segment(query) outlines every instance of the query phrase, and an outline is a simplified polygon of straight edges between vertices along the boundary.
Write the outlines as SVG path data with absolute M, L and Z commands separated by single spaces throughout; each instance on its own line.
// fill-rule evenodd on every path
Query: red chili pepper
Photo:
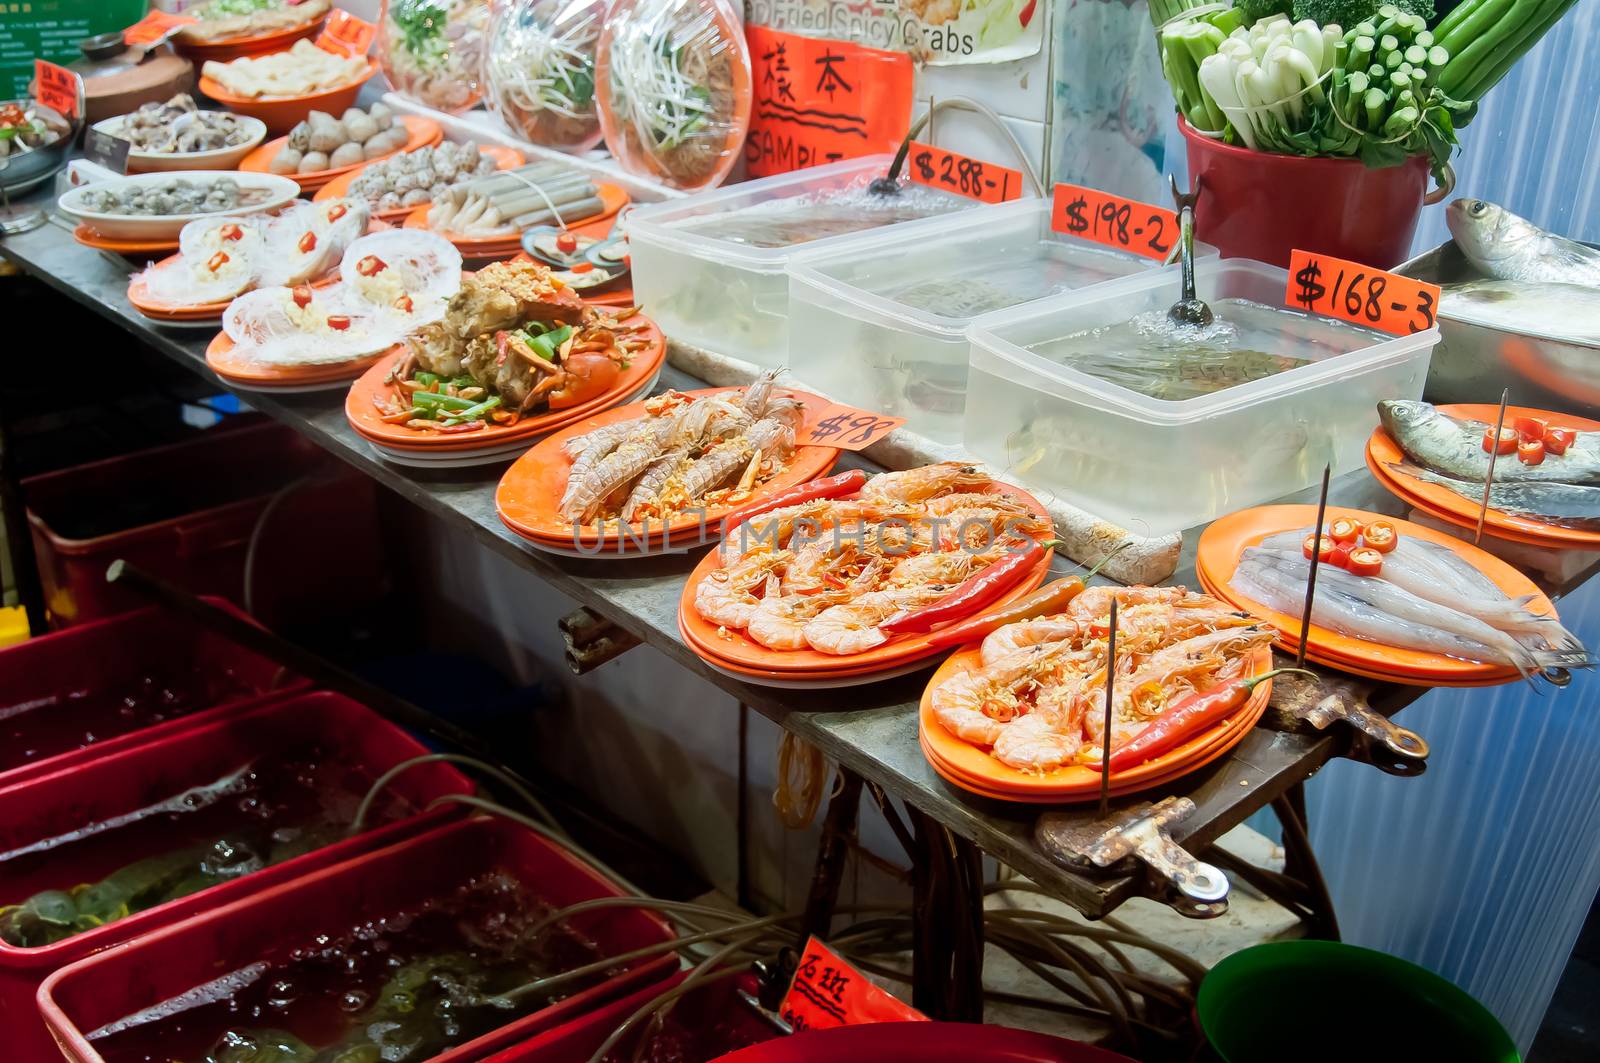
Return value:
M 1486 453 L 1497 453 L 1503 455 L 1513 453 L 1520 438 L 1515 428 L 1511 427 L 1501 428 L 1498 445 L 1495 441 L 1495 433 L 1493 428 L 1486 429 L 1483 437 L 1482 446 Z
M 1175 748 L 1195 735 L 1225 719 L 1248 701 L 1250 695 L 1259 684 L 1279 674 L 1293 672 L 1309 675 L 1315 674 L 1302 669 L 1280 668 L 1251 677 L 1237 677 L 1209 690 L 1192 694 L 1169 707 L 1130 741 L 1114 749 L 1109 760 L 1110 770 L 1114 772 L 1131 767 Z M 1096 759 L 1089 767 L 1099 771 L 1102 762 Z
M 1093 577 L 1107 562 L 1132 543 L 1125 542 L 1114 549 L 1086 572 L 1052 581 L 1007 605 L 940 630 L 929 637 L 929 646 L 942 647 L 978 641 L 1000 627 L 1030 619 L 1060 613 L 1086 588 L 1088 579 Z
M 313 292 L 307 285 L 297 285 L 291 291 L 291 295 L 294 302 L 299 308 L 303 309 L 310 304 L 313 298 Z
M 1364 545 L 1382 553 L 1392 552 L 1397 546 L 1399 537 L 1397 529 L 1391 521 L 1377 520 L 1368 524 L 1363 532 Z
M 311 231 L 306 231 L 299 240 L 297 245 L 299 250 L 303 253 L 309 253 L 315 249 L 318 241 L 315 233 Z
M 562 231 L 556 238 L 555 242 L 557 250 L 565 254 L 570 254 L 576 251 L 578 245 L 576 235 L 570 232 Z
M 329 328 L 338 331 L 344 331 L 349 329 L 351 324 L 351 320 L 348 316 L 342 315 L 332 315 L 327 318 L 327 324 Z
M 1564 428 L 1549 428 L 1543 438 L 1546 452 L 1558 456 L 1563 455 L 1570 446 L 1575 442 L 1576 434 L 1575 430 Z
M 1019 14 L 1019 21 L 1021 26 L 1026 27 L 1028 26 L 1035 12 L 1037 0 L 1030 0 Z
M 1353 543 L 1361 535 L 1362 529 L 1361 523 L 1351 518 L 1339 518 L 1334 520 L 1327 534 L 1337 543 Z
M 372 277 L 387 268 L 386 263 L 375 255 L 367 255 L 358 261 L 356 266 L 357 272 L 366 277 Z
M 1325 534 L 1320 536 L 1314 534 L 1307 536 L 1303 542 L 1303 554 L 1309 561 L 1315 554 L 1319 563 L 1328 563 L 1335 545 L 1329 536 Z
M 843 473 L 805 483 L 738 510 L 723 519 L 721 532 L 724 536 L 739 525 L 755 517 L 771 511 L 814 500 L 840 497 L 857 492 L 866 484 L 867 476 L 862 470 L 854 469 Z
M 338 220 L 348 213 L 348 209 L 346 205 L 342 203 L 338 203 L 329 208 L 326 216 L 328 221 L 332 222 Z
M 209 270 L 213 272 L 219 270 L 222 265 L 230 261 L 230 257 L 224 252 L 218 251 L 209 259 L 207 265 Z
M 243 235 L 243 230 L 238 224 L 230 223 L 221 228 L 220 234 L 225 240 L 236 241 L 241 240 Z
M 888 634 L 925 633 L 942 624 L 964 619 L 992 604 L 1012 589 L 1045 556 L 1046 546 L 1039 542 L 1032 542 L 1025 548 L 1011 552 L 966 580 L 930 605 L 892 618 L 880 625 L 880 630 Z
M 394 307 L 404 312 L 409 313 L 413 311 L 414 307 L 413 301 L 409 295 L 403 294 L 394 301 Z
M 1517 453 L 1519 461 L 1526 465 L 1540 465 L 1545 459 L 1546 447 L 1541 438 L 1537 440 L 1525 440 L 1518 442 Z
M 1520 438 L 1525 441 L 1542 440 L 1548 427 L 1547 422 L 1543 419 L 1525 416 L 1518 416 L 1512 423 Z
M 1360 576 L 1377 576 L 1382 570 L 1384 555 L 1376 549 L 1371 547 L 1357 547 L 1350 552 L 1348 559 L 1347 568 L 1352 574 Z
M 1348 567 L 1350 553 L 1354 547 L 1354 543 L 1341 543 L 1334 546 L 1327 559 L 1327 563 L 1343 568 Z
M 573 264 L 570 268 L 571 272 L 577 274 L 583 274 L 591 271 L 595 268 L 593 264 L 588 262 L 580 262 Z

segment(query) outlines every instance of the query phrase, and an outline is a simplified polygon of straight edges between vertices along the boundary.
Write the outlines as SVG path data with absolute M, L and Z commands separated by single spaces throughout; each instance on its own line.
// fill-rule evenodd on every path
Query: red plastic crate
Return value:
M 1137 1063 L 1129 1057 L 1080 1042 L 1030 1031 L 992 1025 L 912 1021 L 848 1026 L 803 1032 L 773 1040 L 722 1056 L 717 1063 L 814 1063 L 822 1059 L 832 1063 Z
M 85 722 L 70 701 L 31 710 L 48 729 L 42 747 L 62 751 L 17 763 L 17 751 L 5 748 L 16 732 L 0 719 L 0 787 L 5 787 L 221 718 L 271 699 L 306 692 L 309 683 L 284 671 L 280 665 L 169 611 L 151 608 L 79 625 L 0 650 L 0 714 L 12 707 L 74 691 L 127 690 L 143 676 L 194 671 L 202 683 L 219 688 L 230 673 L 238 682 L 226 685 L 255 691 L 197 705 L 186 713 L 149 726 L 119 730 L 103 721 L 95 724 L 95 740 L 85 745 Z M 208 603 L 243 618 L 245 614 L 218 598 Z
M 343 761 L 361 764 L 375 776 L 397 763 L 428 752 L 418 741 L 368 708 L 336 694 L 317 692 L 262 706 L 0 789 L 0 853 L 43 840 L 214 780 L 265 753 L 317 743 L 337 751 Z M 105 948 L 398 840 L 452 816 L 448 808 L 397 821 L 274 866 L 140 912 L 41 948 L 20 948 L 0 940 L 0 1022 L 6 1063 L 48 1063 L 58 1057 L 34 1003 L 39 984 L 53 971 Z M 121 865 L 119 861 L 108 867 L 53 864 L 31 878 L 7 877 L 0 864 L 0 897 L 11 904 L 44 889 L 94 881 Z M 471 781 L 443 763 L 430 763 L 405 772 L 392 786 L 418 809 L 442 793 L 474 791 Z
M 368 478 L 350 472 L 292 429 L 271 422 L 247 423 L 242 427 L 226 427 L 199 438 L 27 478 L 21 485 L 51 624 L 59 628 L 147 605 L 137 593 L 104 581 L 109 562 L 122 558 L 195 592 L 242 602 L 245 557 L 253 528 L 273 497 L 306 476 L 313 478 L 287 492 L 262 532 L 253 583 L 260 597 L 277 600 L 301 586 L 327 604 L 374 592 L 380 582 L 374 488 Z
M 38 1006 L 63 1055 L 78 1063 L 104 1063 L 83 1034 L 152 1006 L 262 958 L 281 954 L 320 935 L 338 935 L 363 922 L 414 906 L 492 870 L 508 872 L 556 907 L 622 893 L 614 884 L 566 850 L 535 833 L 503 820 L 480 817 L 453 823 L 160 930 L 56 972 L 39 988 Z M 676 955 L 635 962 L 624 973 L 433 1058 L 433 1063 L 465 1063 L 586 1014 L 621 994 L 668 976 L 677 966 Z M 672 931 L 659 918 L 634 908 L 585 912 L 571 921 L 608 956 L 669 939 Z

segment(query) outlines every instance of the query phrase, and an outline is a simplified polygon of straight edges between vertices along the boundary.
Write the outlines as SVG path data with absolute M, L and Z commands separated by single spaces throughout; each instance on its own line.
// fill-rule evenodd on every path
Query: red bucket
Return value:
M 565 849 L 528 830 L 500 819 L 479 818 L 450 824 L 144 936 L 122 948 L 86 959 L 52 975 L 38 991 L 38 1005 L 63 1054 L 74 1063 L 104 1063 L 84 1033 L 146 1009 L 265 957 L 279 956 L 322 935 L 338 936 L 363 923 L 401 911 L 460 886 L 473 877 L 496 869 L 514 876 L 550 904 L 562 907 L 585 900 L 621 894 L 617 887 Z M 432 1058 L 434 1063 L 458 1063 L 479 1058 L 585 1015 L 617 997 L 670 975 L 678 963 L 676 954 L 636 961 L 609 979 Z M 574 916 L 572 925 L 593 940 L 604 955 L 614 955 L 670 939 L 671 932 L 662 919 L 638 909 L 601 909 Z
M 0 650 L 0 787 L 6 787 L 217 719 L 274 698 L 305 691 L 306 681 L 288 674 L 282 667 L 172 612 L 150 608 L 68 628 Z M 208 603 L 243 618 L 243 612 L 218 598 Z
M 396 764 L 427 752 L 417 741 L 364 706 L 338 695 L 321 692 L 269 704 L 0 790 L 0 852 L 9 852 L 107 819 L 217 779 L 264 753 L 319 742 L 337 751 L 343 761 L 362 765 L 374 777 Z M 45 946 L 28 948 L 0 941 L 0 1029 L 4 1063 L 49 1063 L 58 1057 L 36 1007 L 35 994 L 46 975 L 88 955 L 293 878 L 393 842 L 452 816 L 443 809 L 429 815 L 397 821 L 224 883 L 149 908 Z M 0 894 L 9 904 L 43 890 L 99 880 L 128 861 L 103 849 L 86 862 L 50 861 L 28 875 L 8 874 L 0 864 Z M 445 764 L 421 765 L 396 779 L 393 790 L 419 809 L 441 794 L 473 791 L 472 782 Z
M 1195 213 L 1197 238 L 1218 248 L 1222 256 L 1253 259 L 1287 269 L 1292 249 L 1303 249 L 1386 269 L 1408 259 L 1421 207 L 1444 199 L 1449 186 L 1428 193 L 1429 160 L 1418 155 L 1397 166 L 1370 168 L 1357 159 L 1302 157 L 1264 152 L 1224 143 L 1200 133 L 1180 118 L 1179 128 L 1186 140 L 1191 186 L 1200 187 L 1200 197 Z
M 810 1063 L 821 1059 L 832 1063 L 1135 1063 L 1131 1058 L 1101 1048 L 1050 1035 L 994 1025 L 933 1022 L 894 1022 L 811 1030 L 767 1042 L 720 1057 L 722 1063 Z

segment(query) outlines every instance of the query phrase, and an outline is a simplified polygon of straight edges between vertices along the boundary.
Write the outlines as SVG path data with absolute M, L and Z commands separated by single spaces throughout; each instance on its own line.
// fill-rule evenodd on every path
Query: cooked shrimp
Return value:
M 1116 587 L 1109 585 L 1100 585 L 1088 588 L 1076 597 L 1068 607 L 1068 614 L 1075 619 L 1088 620 L 1100 619 L 1108 614 L 1112 597 L 1116 598 L 1120 609 L 1142 604 L 1166 604 L 1175 605 L 1183 601 L 1190 594 L 1185 587 Z M 1214 599 L 1209 599 L 1210 604 L 1217 604 Z
M 1075 638 L 1087 631 L 1087 624 L 1064 616 L 1053 616 L 1018 622 L 998 628 L 985 637 L 981 645 L 981 657 L 983 664 L 988 665 L 1030 646 Z
M 960 550 L 949 550 L 906 557 L 895 563 L 889 572 L 888 581 L 891 586 L 918 586 L 933 583 L 959 583 L 977 571 L 1000 559 L 1006 547 L 997 545 L 979 554 Z
M 1124 674 L 1131 657 L 1122 657 L 1119 650 L 1119 672 L 1113 697 L 1112 716 L 1112 743 L 1128 740 L 1163 711 L 1175 698 L 1208 685 L 1207 680 L 1240 658 L 1271 642 L 1274 632 L 1260 626 L 1215 631 L 1175 643 L 1144 658 Z M 1095 742 L 1104 742 L 1104 715 L 1091 711 L 1085 714 L 1085 729 Z
M 829 607 L 846 603 L 868 592 L 879 576 L 881 562 L 873 561 L 845 587 L 813 594 L 782 594 L 778 577 L 769 577 L 766 594 L 755 611 L 746 629 L 746 634 L 760 644 L 774 650 L 799 650 L 807 647 L 805 626 L 821 612 Z
M 993 481 L 991 477 L 972 466 L 958 462 L 945 462 L 904 471 L 884 473 L 870 479 L 860 492 L 860 498 L 885 501 L 920 502 L 956 491 L 969 491 L 981 489 Z
M 1061 643 L 1054 647 L 1031 647 L 983 667 L 951 676 L 934 689 L 930 697 L 931 708 L 941 724 L 959 738 L 981 745 L 992 745 L 1000 736 L 1003 727 L 1014 721 L 1021 706 L 1018 690 L 1038 677 L 1061 652 Z
M 728 530 L 718 550 L 724 565 L 743 553 L 760 549 L 772 549 L 787 546 L 799 527 L 806 529 L 813 538 L 824 530 L 854 521 L 874 521 L 914 518 L 918 510 L 883 502 L 865 502 L 854 500 L 821 499 L 786 507 L 759 515 Z
M 1016 718 L 1002 727 L 992 746 L 992 755 L 1009 766 L 1027 771 L 1044 772 L 1056 769 L 1071 761 L 1083 745 L 1081 721 L 1075 719 L 1069 723 L 1055 723 L 1045 714 L 1033 712 Z
M 852 601 L 826 608 L 805 626 L 805 637 L 809 646 L 819 652 L 835 655 L 849 655 L 867 651 L 885 643 L 889 637 L 878 626 L 901 610 L 918 606 L 946 592 L 950 588 L 937 586 L 879 591 L 863 594 Z
M 697 586 L 694 605 L 698 614 L 707 621 L 726 628 L 745 629 L 762 601 L 755 593 L 775 570 L 789 561 L 792 555 L 785 551 L 767 551 L 742 558 L 731 567 L 713 572 Z

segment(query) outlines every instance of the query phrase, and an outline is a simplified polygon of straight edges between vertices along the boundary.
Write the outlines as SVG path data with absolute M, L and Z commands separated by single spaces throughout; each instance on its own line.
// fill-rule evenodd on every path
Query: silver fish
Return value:
M 1536 282 L 1490 279 L 1447 285 L 1442 290 L 1440 308 L 1442 316 L 1521 334 L 1556 337 L 1588 343 L 1600 342 L 1600 289 L 1570 283 Z
M 1377 404 L 1381 423 L 1412 463 L 1457 480 L 1474 481 L 1480 486 L 1488 474 L 1489 456 L 1483 448 L 1484 435 L 1494 427 L 1482 422 L 1449 417 L 1427 402 L 1403 400 L 1383 400 Z M 1495 464 L 1495 482 L 1550 482 L 1600 485 L 1600 440 L 1595 433 L 1579 433 L 1563 455 L 1547 454 L 1542 464 L 1530 465 L 1502 456 Z
M 1456 244 L 1472 264 L 1489 276 L 1505 280 L 1567 283 L 1600 288 L 1600 252 L 1574 241 L 1553 235 L 1499 206 L 1477 199 L 1458 199 L 1447 206 L 1446 221 Z
M 1497 478 L 1490 488 L 1489 504 L 1492 509 L 1559 527 L 1588 531 L 1600 531 L 1600 486 L 1561 483 L 1501 481 Z M 1483 485 L 1455 479 L 1406 463 L 1388 464 L 1388 468 L 1446 488 L 1475 504 L 1482 503 Z

